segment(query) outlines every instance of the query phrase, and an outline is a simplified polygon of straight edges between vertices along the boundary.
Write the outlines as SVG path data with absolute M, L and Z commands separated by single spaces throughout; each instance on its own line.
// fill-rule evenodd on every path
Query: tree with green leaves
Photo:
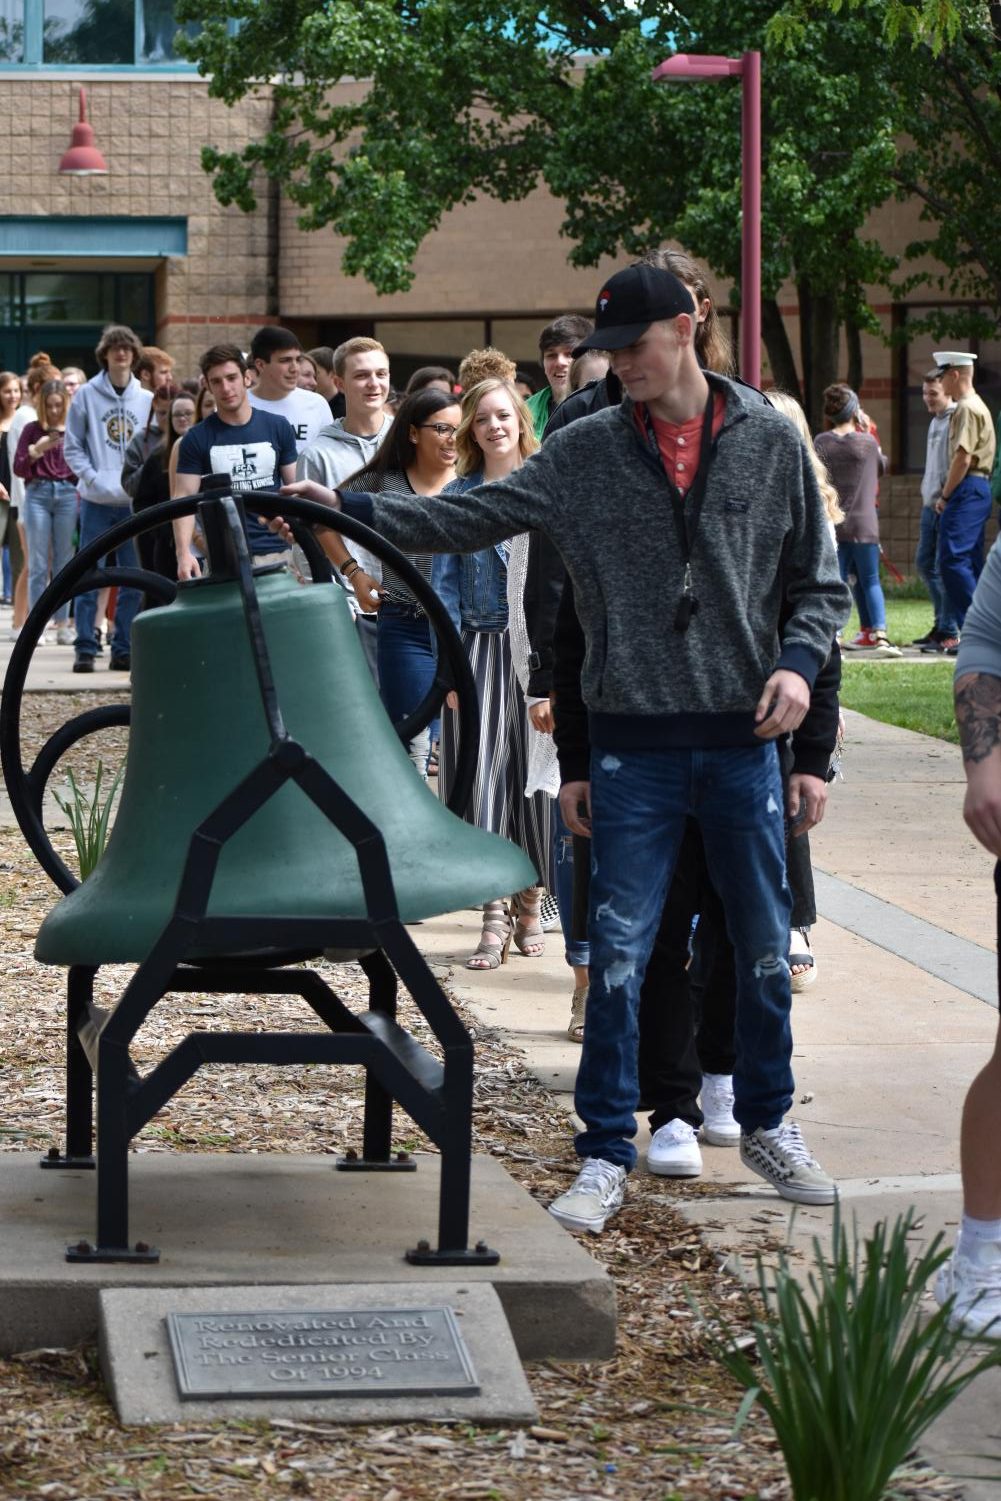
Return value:
M 905 127 L 892 176 L 897 197 L 918 199 L 927 233 L 904 249 L 902 272 L 893 289 L 899 297 L 923 289 L 949 299 L 962 298 L 979 307 L 935 310 L 909 323 L 910 330 L 927 329 L 938 336 L 995 334 L 1001 314 L 1001 245 L 993 233 L 992 210 L 1001 180 L 1001 5 L 983 0 L 851 0 L 791 0 L 769 25 L 770 40 L 793 57 L 814 25 L 840 15 L 855 15 L 883 28 L 888 47 L 887 64 Z M 917 260 L 922 268 L 907 270 Z
M 881 56 L 870 10 L 814 22 L 795 49 L 767 42 L 767 27 L 782 8 L 778 0 L 706 0 L 679 6 L 664 0 L 556 0 L 543 11 L 523 0 L 256 0 L 179 0 L 178 18 L 204 20 L 201 34 L 181 44 L 210 78 L 212 93 L 232 104 L 260 87 L 272 89 L 273 129 L 237 153 L 207 147 L 202 157 L 222 201 L 252 208 L 262 172 L 278 179 L 308 230 L 331 226 L 348 241 L 343 266 L 385 293 L 407 288 L 418 247 L 446 211 L 481 192 L 512 202 L 542 182 L 565 205 L 571 262 L 591 266 L 603 255 L 634 255 L 672 238 L 680 241 L 740 290 L 740 82 L 654 85 L 651 68 L 675 50 L 730 54 L 764 47 L 763 328 L 775 380 L 802 396 L 813 421 L 818 421 L 822 388 L 839 375 L 839 330 L 848 331 L 850 380 L 861 383 L 860 330 L 878 330 L 862 288 L 886 280 L 895 263 L 863 230 L 868 214 L 894 190 L 899 103 Z M 779 303 L 780 288 L 793 283 L 800 310 L 802 386 Z M 332 94 L 333 84 L 363 78 L 366 85 Z

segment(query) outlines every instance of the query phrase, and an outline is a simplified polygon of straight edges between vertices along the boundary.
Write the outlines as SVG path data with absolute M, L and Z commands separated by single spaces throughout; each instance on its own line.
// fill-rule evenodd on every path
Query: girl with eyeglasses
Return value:
M 438 494 L 454 477 L 460 408 L 456 397 L 434 386 L 405 397 L 375 457 L 343 487 L 373 493 L 389 491 L 427 495 Z M 418 708 L 435 678 L 436 654 L 433 634 L 423 607 L 405 582 L 384 563 L 376 635 L 379 691 L 390 718 L 397 723 Z M 430 751 L 435 735 L 436 721 L 409 742 L 409 754 L 421 776 L 426 778 Z M 430 554 L 406 555 L 427 581 L 432 582 L 436 564 Z M 359 564 L 350 557 L 340 568 L 348 583 Z

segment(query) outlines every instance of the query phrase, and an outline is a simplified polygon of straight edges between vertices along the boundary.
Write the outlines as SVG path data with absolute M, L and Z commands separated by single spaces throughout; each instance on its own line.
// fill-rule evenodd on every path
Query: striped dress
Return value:
M 528 769 L 528 735 L 533 732 L 528 722 L 526 704 L 512 661 L 509 630 L 479 631 L 461 624 L 460 635 L 472 669 L 480 713 L 480 746 L 472 794 L 463 816 L 470 823 L 510 839 L 524 850 L 538 874 L 540 884 L 553 889 L 551 826 L 552 799 L 542 791 L 525 798 Z M 458 716 L 445 708 L 442 717 L 439 780 L 439 795 L 446 800 L 454 779 L 459 746 Z M 468 478 L 454 483 L 465 488 L 481 480 Z

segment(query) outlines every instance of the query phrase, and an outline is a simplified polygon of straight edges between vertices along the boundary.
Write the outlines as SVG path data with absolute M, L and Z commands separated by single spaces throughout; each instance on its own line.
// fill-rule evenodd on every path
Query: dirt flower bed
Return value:
M 312 1497 L 335 1501 L 563 1501 L 597 1497 L 642 1501 L 789 1501 L 783 1467 L 767 1424 L 755 1414 L 736 1440 L 731 1425 L 742 1394 L 712 1360 L 701 1312 L 740 1324 L 744 1295 L 673 1207 L 688 1188 L 634 1176 L 625 1207 L 600 1237 L 586 1237 L 586 1249 L 607 1268 L 617 1287 L 619 1330 L 615 1358 L 602 1363 L 530 1363 L 526 1370 L 541 1416 L 530 1430 L 411 1424 L 367 1428 L 312 1421 L 237 1421 L 127 1430 L 119 1426 L 97 1373 L 95 1349 L 29 1351 L 0 1363 L 0 1497 L 182 1501 L 192 1498 Z M 33 937 L 56 895 L 16 831 L 3 831 L 0 845 L 0 1149 L 38 1153 L 59 1140 L 62 1117 L 63 973 L 34 964 Z M 363 1097 L 361 1072 L 313 1068 L 227 1069 L 204 1068 L 139 1135 L 138 1151 L 340 1152 L 359 1143 Z M 503 1032 L 476 1026 L 466 1017 L 477 1038 L 475 1149 L 495 1156 L 543 1204 L 562 1191 L 577 1170 L 567 1118 L 556 1100 L 524 1068 Z M 192 1028 L 255 1025 L 254 999 L 188 994 L 157 1007 L 133 1052 L 142 1072 Z M 308 1025 L 304 1003 L 269 997 L 256 1019 L 273 1027 Z M 901 1497 L 953 1499 L 958 1489 L 918 1468 L 899 1488 Z M 362 972 L 341 965 L 334 983 L 351 1005 L 363 1001 Z M 396 1147 L 433 1150 L 416 1128 L 396 1112 Z M 66 701 L 31 701 L 34 725 L 63 722 Z M 424 1020 L 405 997 L 399 1019 L 429 1046 Z M 127 971 L 103 971 L 98 996 L 113 1000 Z

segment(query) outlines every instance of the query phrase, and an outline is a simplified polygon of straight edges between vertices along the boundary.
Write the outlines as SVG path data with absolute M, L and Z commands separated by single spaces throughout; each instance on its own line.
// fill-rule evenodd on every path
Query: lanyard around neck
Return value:
M 680 633 L 687 632 L 692 616 L 698 611 L 698 600 L 693 593 L 691 559 L 700 523 L 707 482 L 713 435 L 714 393 L 710 385 L 703 417 L 698 468 L 693 484 L 684 498 L 668 472 L 657 439 L 652 417 L 646 405 L 642 410 L 648 445 L 652 454 L 663 469 L 668 487 L 679 548 L 684 566 L 683 586 L 674 621 L 674 629 Z

